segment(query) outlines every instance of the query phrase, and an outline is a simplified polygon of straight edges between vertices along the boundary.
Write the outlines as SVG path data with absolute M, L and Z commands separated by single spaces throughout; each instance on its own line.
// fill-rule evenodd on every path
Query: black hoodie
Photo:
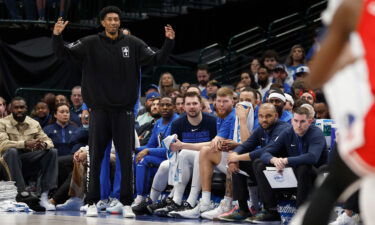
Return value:
M 132 35 L 123 35 L 121 31 L 116 40 L 109 39 L 103 31 L 102 33 L 85 37 L 75 42 L 65 46 L 61 35 L 53 35 L 53 48 L 56 56 L 61 59 L 72 59 L 80 64 L 82 71 L 82 94 L 85 102 L 91 109 L 120 110 L 133 110 L 138 98 L 140 83 L 141 66 L 146 64 L 150 65 L 160 64 L 166 61 L 174 46 L 174 41 L 170 39 L 166 38 L 163 46 L 160 51 L 155 52 L 141 40 Z

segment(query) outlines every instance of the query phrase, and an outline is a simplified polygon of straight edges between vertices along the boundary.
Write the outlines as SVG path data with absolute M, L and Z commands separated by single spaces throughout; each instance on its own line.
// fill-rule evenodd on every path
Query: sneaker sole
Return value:
M 184 219 L 199 219 L 200 217 L 201 216 L 195 217 L 197 216 L 193 217 L 190 217 L 181 215 L 176 213 L 174 216 L 175 218 Z
M 252 221 L 249 223 L 258 224 L 262 224 L 273 225 L 277 225 L 275 224 L 279 225 L 283 222 L 279 221 Z

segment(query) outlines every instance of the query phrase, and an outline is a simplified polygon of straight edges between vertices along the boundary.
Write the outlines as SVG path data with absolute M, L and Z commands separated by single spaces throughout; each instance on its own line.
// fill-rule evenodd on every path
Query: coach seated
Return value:
M 48 202 L 48 192 L 52 189 L 56 187 L 57 169 L 57 150 L 53 148 L 54 146 L 51 140 L 43 131 L 39 123 L 26 115 L 27 113 L 27 108 L 26 101 L 20 97 L 15 97 L 11 102 L 11 110 L 12 114 L 0 120 L 0 152 L 9 167 L 12 178 L 15 180 L 17 188 L 19 194 L 18 199 L 26 198 L 30 195 L 25 190 L 26 186 L 24 176 L 29 172 L 39 172 L 40 176 L 41 192 L 42 190 L 40 205 L 49 210 L 54 208 L 54 206 Z
M 313 124 L 313 118 L 309 110 L 303 107 L 295 109 L 293 114 L 292 127 L 287 129 L 270 145 L 266 147 L 260 159 L 256 160 L 253 165 L 254 173 L 257 181 L 262 202 L 264 203 L 264 210 L 252 218 L 252 223 L 280 221 L 280 216 L 277 211 L 277 200 L 275 196 L 275 190 L 272 189 L 263 172 L 267 166 L 273 165 L 277 171 L 281 172 L 287 167 L 291 167 L 295 174 L 298 183 L 296 197 L 298 208 L 307 198 L 310 191 L 313 187 L 313 182 L 316 176 L 316 171 L 314 167 L 318 166 L 324 155 L 323 152 L 326 148 L 326 142 L 323 132 Z
M 55 106 L 54 114 L 55 122 L 52 124 L 45 127 L 44 131 L 50 139 L 51 138 L 55 147 L 58 151 L 58 156 L 70 155 L 74 153 L 73 149 L 77 150 L 79 148 L 73 148 L 75 142 L 72 142 L 73 138 L 78 132 L 79 128 L 70 121 L 70 111 L 69 106 L 65 103 L 60 103 Z

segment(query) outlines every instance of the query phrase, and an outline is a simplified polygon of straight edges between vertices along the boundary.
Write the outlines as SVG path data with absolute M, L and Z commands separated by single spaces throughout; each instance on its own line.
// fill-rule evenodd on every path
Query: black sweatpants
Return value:
M 92 204 L 98 202 L 100 199 L 100 175 L 101 163 L 103 159 L 105 150 L 109 142 L 113 139 L 117 154 L 120 160 L 121 168 L 120 201 L 123 205 L 131 205 L 133 198 L 133 177 L 132 154 L 134 147 L 134 121 L 135 121 L 133 112 L 126 110 L 113 111 L 101 110 L 96 109 L 91 111 L 90 118 L 89 141 L 88 180 L 88 184 L 87 203 Z
M 335 204 L 340 196 L 345 190 L 349 186 L 360 178 L 345 164 L 335 148 L 332 163 L 329 167 L 329 174 L 325 179 L 320 187 L 312 194 L 311 198 L 311 202 L 306 211 L 304 216 L 303 223 L 305 225 L 328 224 L 330 218 L 330 214 L 335 205 Z M 354 211 L 358 211 L 358 192 L 352 195 L 348 200 L 344 206 L 345 209 L 349 209 Z
M 270 184 L 265 176 L 263 171 L 265 170 L 267 165 L 263 164 L 263 163 L 260 159 L 254 160 L 253 167 L 254 172 L 258 184 L 258 188 L 262 202 L 264 203 L 264 208 L 268 210 L 269 209 L 273 209 L 277 208 L 277 200 L 275 194 L 275 190 L 271 188 Z M 296 196 L 297 198 L 297 207 L 304 203 L 313 187 L 313 183 L 316 177 L 316 172 L 314 168 L 310 165 L 301 165 L 296 167 L 292 167 L 294 172 L 298 183 Z M 281 188 L 276 191 L 283 191 Z
M 233 191 L 233 200 L 237 200 L 239 205 L 240 210 L 247 212 L 249 211 L 247 200 L 249 199 L 248 182 L 248 177 L 239 173 L 232 173 Z M 253 171 L 252 166 L 253 168 L 253 161 L 240 161 L 239 164 L 239 169 L 245 172 L 249 175 L 249 177 L 253 182 L 255 186 L 256 184 L 256 180 Z

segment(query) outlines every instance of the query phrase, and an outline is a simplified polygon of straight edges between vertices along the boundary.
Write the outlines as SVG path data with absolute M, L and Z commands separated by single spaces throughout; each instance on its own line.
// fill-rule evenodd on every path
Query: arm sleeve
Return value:
M 174 40 L 172 40 L 168 38 L 166 38 L 164 42 L 163 46 L 160 50 L 156 52 L 154 51 L 142 41 L 139 47 L 140 57 L 140 61 L 141 65 L 153 65 L 162 64 L 166 62 L 174 46 Z
M 289 132 L 283 132 L 280 136 L 276 137 L 273 142 L 264 147 L 260 157 L 264 164 L 269 164 L 271 159 L 275 156 L 272 155 L 274 155 L 284 148 L 286 139 L 287 139 Z
M 24 141 L 13 141 L 9 140 L 9 137 L 7 133 L 6 132 L 6 126 L 5 124 L 0 122 L 0 153 L 1 153 L 7 149 L 11 148 L 15 148 L 20 149 L 25 148 Z
M 310 165 L 314 165 L 318 163 L 320 157 L 326 145 L 325 139 L 324 136 L 318 136 L 312 137 L 309 144 L 307 153 L 302 154 L 298 156 L 290 157 L 288 157 L 288 164 L 291 166 L 296 166 L 304 164 Z
M 77 62 L 80 63 L 82 62 L 86 51 L 85 46 L 83 40 L 79 40 L 66 46 L 65 47 L 64 42 L 62 36 L 63 35 L 53 35 L 52 38 L 53 50 L 57 58 L 62 59 L 72 59 Z
M 47 143 L 47 149 L 50 149 L 54 147 L 52 140 L 46 135 L 39 124 L 37 126 L 38 133 L 37 131 L 36 135 L 36 139 L 40 140 L 41 141 Z
M 234 152 L 241 154 L 245 153 L 250 152 L 255 149 L 259 144 L 260 146 L 260 141 L 259 141 L 261 137 L 260 132 L 261 134 L 261 129 L 256 129 L 250 137 L 242 144 L 238 146 L 234 149 Z

